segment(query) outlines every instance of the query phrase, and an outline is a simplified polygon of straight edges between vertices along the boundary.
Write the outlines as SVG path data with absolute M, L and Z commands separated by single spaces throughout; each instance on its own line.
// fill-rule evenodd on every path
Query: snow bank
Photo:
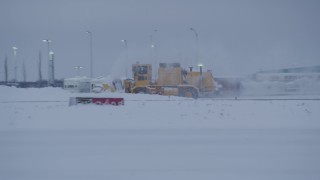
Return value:
M 122 97 L 128 100 L 146 100 L 150 99 L 155 100 L 166 100 L 189 99 L 187 98 L 178 97 L 174 96 L 169 97 L 169 96 L 152 95 L 144 94 L 130 94 L 114 92 L 110 92 L 108 91 L 100 93 L 75 93 L 64 90 L 60 88 L 49 87 L 45 88 L 18 88 L 14 87 L 0 86 L 0 102 L 9 101 L 68 101 L 70 97 Z

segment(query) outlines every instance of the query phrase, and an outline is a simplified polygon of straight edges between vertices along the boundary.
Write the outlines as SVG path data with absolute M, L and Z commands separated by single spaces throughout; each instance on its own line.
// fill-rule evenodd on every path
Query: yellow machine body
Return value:
M 132 68 L 133 76 L 133 82 L 125 81 L 126 92 L 135 93 L 147 93 L 152 94 L 171 95 L 196 98 L 205 93 L 213 93 L 215 89 L 213 76 L 210 71 L 204 72 L 200 71 L 200 72 L 187 71 L 182 69 L 179 63 L 160 63 L 159 65 L 157 79 L 152 83 L 152 69 L 151 64 L 133 64 Z

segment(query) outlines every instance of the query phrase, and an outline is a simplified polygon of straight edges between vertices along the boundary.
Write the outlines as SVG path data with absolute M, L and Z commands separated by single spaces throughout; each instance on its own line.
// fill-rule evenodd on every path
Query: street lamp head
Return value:
M 44 38 L 43 42 L 48 42 L 49 43 L 53 41 L 46 39 L 45 39 Z
M 197 31 L 193 28 L 191 26 L 190 30 L 194 32 L 195 36 L 198 37 L 198 35 Z
M 17 50 L 19 48 L 15 47 L 12 47 L 13 50 Z
M 120 41 L 123 42 L 124 42 L 124 43 L 128 41 L 124 39 Z
M 203 64 L 198 64 L 198 67 L 203 67 Z
M 86 33 L 91 34 L 93 32 L 89 31 L 86 31 Z

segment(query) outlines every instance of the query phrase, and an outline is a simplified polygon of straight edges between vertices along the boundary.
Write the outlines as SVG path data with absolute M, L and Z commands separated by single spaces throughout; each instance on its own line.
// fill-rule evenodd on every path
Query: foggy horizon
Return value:
M 249 0 L 241 1 L 230 0 L 226 1 L 185 1 L 181 0 L 167 1 L 149 1 L 145 0 L 133 1 L 126 0 L 118 1 L 77 1 L 73 0 L 63 1 L 32 0 L 28 1 L 16 0 L 3 0 L 0 4 L 0 21 L 1 25 L 0 44 L 0 81 L 4 80 L 4 59 L 7 54 L 9 65 L 9 80 L 14 77 L 13 60 L 14 60 L 12 47 L 17 47 L 18 75 L 18 81 L 23 80 L 22 73 L 22 62 L 26 62 L 27 80 L 32 81 L 38 79 L 38 61 L 39 51 L 42 55 L 42 79 L 48 79 L 48 55 L 47 44 L 41 41 L 46 38 L 52 40 L 51 49 L 55 54 L 55 79 L 72 77 L 76 75 L 75 65 L 84 67 L 79 75 L 90 76 L 90 39 L 86 31 L 92 32 L 93 38 L 93 77 L 112 75 L 114 77 L 123 77 L 126 72 L 130 73 L 131 64 L 136 62 L 145 63 L 180 62 L 183 68 L 197 65 L 196 53 L 198 56 L 198 61 L 204 65 L 204 70 L 212 70 L 213 76 L 244 76 L 261 70 L 320 65 L 320 24 L 318 23 L 320 2 L 315 0 L 301 1 L 291 1 L 287 0 L 275 1 L 253 1 Z M 196 30 L 198 37 L 198 52 L 195 33 L 190 28 Z M 155 50 L 151 50 L 151 35 Z M 128 50 L 121 40 L 127 40 Z

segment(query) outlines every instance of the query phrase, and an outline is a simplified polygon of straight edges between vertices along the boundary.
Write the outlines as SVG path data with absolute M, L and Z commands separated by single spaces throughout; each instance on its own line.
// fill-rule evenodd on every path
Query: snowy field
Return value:
M 0 180 L 86 180 L 90 179 L 97 180 L 152 180 L 175 179 L 188 180 L 201 179 L 210 180 L 214 179 L 221 180 L 275 179 L 280 180 L 320 180 L 320 102 L 319 97 L 286 100 L 289 97 L 278 97 L 284 100 L 220 99 L 200 99 L 196 100 L 184 98 L 152 95 L 137 95 L 117 93 L 91 94 L 78 94 L 70 93 L 58 88 L 24 89 L 5 87 L 0 87 Z M 69 106 L 68 100 L 70 96 L 91 96 L 122 97 L 126 100 L 124 106 L 92 105 L 85 105 Z

